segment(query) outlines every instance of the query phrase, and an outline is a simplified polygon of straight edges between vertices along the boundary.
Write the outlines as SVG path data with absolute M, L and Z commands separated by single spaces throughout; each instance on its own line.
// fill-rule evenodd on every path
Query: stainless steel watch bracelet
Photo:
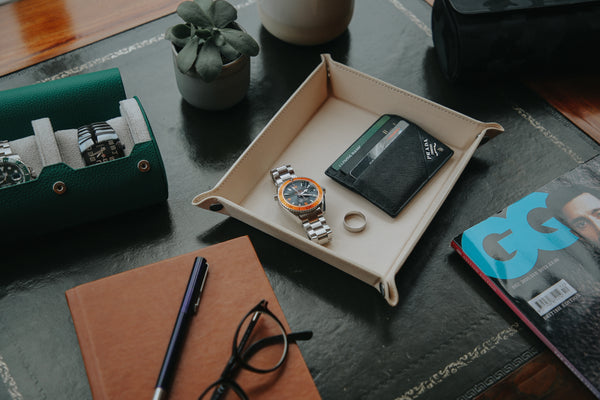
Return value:
M 78 135 L 78 142 L 80 150 L 83 153 L 87 149 L 97 143 L 109 140 L 118 140 L 119 138 L 114 129 L 106 122 L 97 122 L 79 127 L 77 131 Z
M 317 217 L 313 219 L 305 218 L 301 218 L 302 224 L 309 239 L 320 244 L 324 244 L 328 243 L 331 239 L 332 231 L 330 227 L 327 223 L 320 209 L 319 208 L 319 212 L 314 216 Z
M 295 173 L 291 165 L 285 165 L 280 167 L 272 169 L 270 172 L 273 180 L 276 186 L 278 187 L 283 183 L 288 180 L 292 179 L 296 177 Z
M 3 141 L 0 141 L 0 157 L 10 157 L 15 155 L 12 151 L 12 150 L 10 146 L 9 141 L 5 140 L 1 140 Z

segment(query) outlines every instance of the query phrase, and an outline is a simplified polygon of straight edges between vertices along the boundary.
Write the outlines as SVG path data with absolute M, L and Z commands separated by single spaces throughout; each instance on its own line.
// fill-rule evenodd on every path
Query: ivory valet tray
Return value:
M 396 305 L 399 299 L 395 276 L 441 206 L 484 136 L 491 136 L 504 130 L 498 123 L 483 123 L 336 62 L 326 53 L 322 61 L 277 113 L 213 189 L 195 196 L 192 205 L 229 215 L 304 251 L 376 288 L 390 305 Z M 394 219 L 364 198 L 327 177 L 324 172 L 379 116 L 386 113 L 397 114 L 411 121 L 454 150 L 452 157 Z M 297 175 L 313 178 L 326 189 L 326 219 L 333 231 L 333 240 L 325 246 L 314 243 L 307 238 L 299 221 L 287 215 L 274 199 L 275 189 L 269 170 L 285 164 L 292 164 Z M 350 210 L 359 210 L 367 217 L 367 226 L 362 232 L 352 233 L 343 227 L 343 217 Z

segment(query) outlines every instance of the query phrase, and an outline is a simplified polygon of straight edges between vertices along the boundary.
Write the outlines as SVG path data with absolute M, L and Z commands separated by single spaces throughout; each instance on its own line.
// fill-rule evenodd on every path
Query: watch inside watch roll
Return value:
M 10 186 L 29 181 L 33 178 L 32 174 L 28 167 L 20 161 L 8 158 L 2 158 L 0 161 L 0 188 Z
M 110 139 L 105 141 L 98 143 L 92 145 L 83 152 L 81 153 L 86 165 L 96 164 L 116 159 L 124 156 L 123 147 L 118 139 Z
M 118 136 L 113 128 L 106 122 L 96 122 L 91 124 L 82 126 L 78 128 L 78 140 L 81 153 L 86 165 L 92 165 L 120 158 L 125 156 L 124 151 L 124 146 L 120 141 Z

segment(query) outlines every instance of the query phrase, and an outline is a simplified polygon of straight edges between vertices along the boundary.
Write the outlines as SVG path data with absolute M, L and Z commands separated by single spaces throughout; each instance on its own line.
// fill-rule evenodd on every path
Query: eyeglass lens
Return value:
M 268 372 L 278 367 L 283 361 L 286 355 L 287 349 L 287 340 L 283 326 L 273 316 L 265 312 L 257 311 L 246 316 L 240 327 L 236 336 L 236 346 L 240 359 L 246 366 L 259 372 Z
M 246 394 L 236 381 L 241 370 L 245 369 L 260 373 L 270 372 L 278 368 L 286 358 L 288 342 L 285 330 L 279 321 L 268 312 L 263 312 L 260 304 L 255 310 L 247 315 L 239 326 L 234 336 L 235 346 L 234 354 L 222 375 L 220 380 L 214 383 L 201 394 L 200 399 L 223 400 L 247 400 Z

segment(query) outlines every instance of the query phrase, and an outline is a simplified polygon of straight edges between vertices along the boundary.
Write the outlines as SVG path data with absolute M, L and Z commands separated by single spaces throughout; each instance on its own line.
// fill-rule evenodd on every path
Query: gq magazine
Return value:
M 600 156 L 597 156 L 510 205 L 500 212 L 466 230 L 452 241 L 452 246 L 482 278 L 526 324 L 583 382 L 596 397 L 600 398 Z

